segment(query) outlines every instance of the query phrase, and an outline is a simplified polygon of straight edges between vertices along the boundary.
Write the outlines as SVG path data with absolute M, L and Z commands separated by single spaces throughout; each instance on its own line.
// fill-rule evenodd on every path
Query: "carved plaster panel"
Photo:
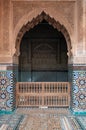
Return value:
M 43 20 L 45 20 L 55 28 L 59 31 L 61 31 L 63 34 L 66 40 L 67 44 L 68 52 L 68 56 L 71 57 L 72 53 L 71 55 L 71 50 L 72 46 L 71 48 L 71 43 L 69 35 L 67 31 L 63 25 L 62 25 L 57 21 L 55 21 L 55 19 L 50 17 L 50 16 L 43 11 L 42 13 L 35 18 L 31 19 L 33 20 L 27 23 L 27 24 L 22 27 L 17 37 L 16 44 L 16 51 L 15 55 L 19 56 L 20 55 L 20 51 L 18 50 L 20 50 L 20 46 L 21 40 L 25 32 L 28 31 L 35 26 L 40 22 Z
M 33 1 L 13 1 L 13 17 L 14 29 L 15 27 L 18 22 L 23 16 L 32 12 L 33 10 L 40 9 L 40 5 L 41 7 L 41 9 L 48 9 L 49 7 L 49 10 L 53 12 L 53 8 L 54 10 L 58 10 L 56 11 L 58 15 L 62 15 L 64 17 L 65 15 L 65 17 L 71 25 L 73 29 L 74 25 L 74 5 L 75 1 L 74 0 L 69 2 L 70 1 L 65 0 L 67 1 L 63 1 L 61 0 L 59 1 L 44 1 L 46 2 L 40 1 L 35 1 L 37 2 Z
M 9 2 L 5 2 L 4 0 L 3 7 L 3 12 L 4 10 L 3 17 L 3 49 L 4 47 L 3 52 L 5 50 L 6 53 L 9 53 L 9 48 L 10 50 L 9 45 L 9 24 L 10 24 L 9 20 L 10 16 L 9 17 L 10 7 L 9 0 L 5 0 Z

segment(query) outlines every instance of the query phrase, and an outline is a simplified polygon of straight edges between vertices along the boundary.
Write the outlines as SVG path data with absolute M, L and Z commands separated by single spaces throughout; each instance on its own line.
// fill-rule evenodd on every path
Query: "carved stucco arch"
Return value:
M 45 12 L 43 10 L 41 13 L 30 21 L 27 21 L 29 22 L 25 25 L 23 25 L 23 26 L 20 30 L 17 36 L 15 48 L 16 48 L 15 56 L 17 56 L 17 58 L 20 54 L 20 45 L 22 38 L 24 35 L 26 31 L 28 31 L 39 23 L 43 20 L 45 20 L 55 28 L 59 31 L 61 31 L 65 38 L 67 43 L 67 49 L 68 53 L 67 54 L 69 58 L 72 56 L 72 51 L 71 53 L 72 48 L 71 44 L 71 40 L 68 32 L 64 26 L 65 25 L 62 25 L 57 21 Z

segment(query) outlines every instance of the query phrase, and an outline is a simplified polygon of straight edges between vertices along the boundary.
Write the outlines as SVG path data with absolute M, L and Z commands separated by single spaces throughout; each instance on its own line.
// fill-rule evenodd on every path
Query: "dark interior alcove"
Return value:
M 37 25 L 25 33 L 21 41 L 20 48 L 19 65 L 19 81 L 22 82 L 26 82 L 30 81 L 37 82 L 48 82 L 63 81 L 68 81 L 68 65 L 67 48 L 67 44 L 65 39 L 62 33 L 56 29 L 54 29 L 52 25 L 51 25 L 45 20 L 44 20 Z

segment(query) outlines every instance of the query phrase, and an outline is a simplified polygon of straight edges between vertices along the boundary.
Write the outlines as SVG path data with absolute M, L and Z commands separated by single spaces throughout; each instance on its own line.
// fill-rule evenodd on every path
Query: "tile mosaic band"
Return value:
M 3 112 L 10 112 L 14 110 L 15 108 L 15 86 L 17 79 L 16 80 L 17 76 L 18 75 L 16 75 L 18 71 L 17 68 L 17 66 L 16 65 L 8 64 L 3 64 L 5 65 L 0 64 L 0 68 L 2 66 L 6 66 L 5 67 L 6 69 L 7 67 L 7 70 L 3 70 L 4 67 L 0 70 L 0 111 Z M 9 70 L 8 68 L 11 66 L 11 67 Z M 16 67 L 16 69 L 13 68 Z
M 71 65 L 69 68 L 69 73 L 70 77 L 69 82 L 71 82 L 71 106 L 70 106 L 74 114 L 83 114 L 85 113 L 86 115 L 86 70 L 85 68 L 86 66 L 81 65 L 77 66 L 79 65 Z M 16 85 L 15 85 L 18 80 L 18 67 L 17 65 L 9 64 L 3 64 L 5 65 L 0 64 L 0 68 L 2 66 L 6 66 L 7 70 L 2 70 L 1 68 L 0 73 L 0 111 L 11 111 L 15 109 L 15 91 Z

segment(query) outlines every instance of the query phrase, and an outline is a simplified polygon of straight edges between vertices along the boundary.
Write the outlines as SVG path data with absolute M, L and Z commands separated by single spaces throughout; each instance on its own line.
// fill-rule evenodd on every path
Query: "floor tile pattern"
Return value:
M 86 116 L 80 116 L 82 117 L 78 116 L 80 117 L 76 117 L 76 119 L 81 126 L 83 130 L 86 130 Z
M 35 108 L 37 109 L 33 108 L 35 109 L 29 108 L 18 108 L 13 114 L 1 115 L 0 116 L 0 127 L 4 124 L 8 125 L 8 128 L 5 130 L 86 130 L 86 116 L 76 116 L 72 115 L 70 111 L 68 111 L 70 110 L 66 108 L 50 109 L 41 109 Z
M 22 115 L 14 114 L 10 115 L 0 115 L 0 126 L 1 128 L 2 124 L 7 124 L 8 125 L 7 130 L 16 130 L 19 124 L 23 117 Z

